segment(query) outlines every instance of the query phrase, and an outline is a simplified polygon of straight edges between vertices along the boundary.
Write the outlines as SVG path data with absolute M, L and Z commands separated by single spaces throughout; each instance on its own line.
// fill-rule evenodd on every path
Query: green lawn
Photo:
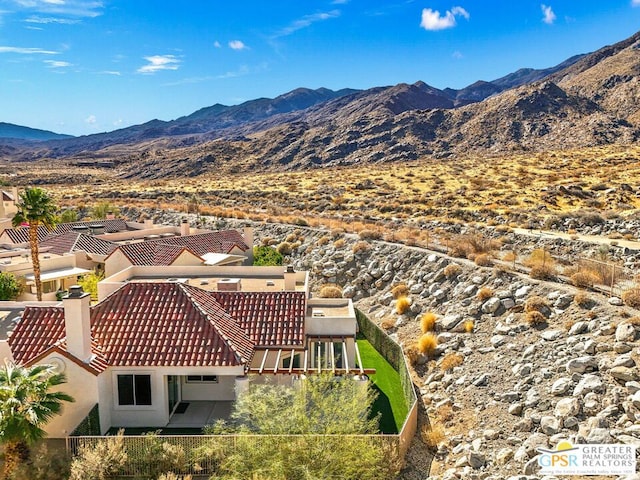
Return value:
M 381 413 L 380 426 L 381 433 L 397 433 L 402 427 L 408 413 L 408 407 L 405 400 L 399 374 L 394 369 L 366 339 L 358 337 L 357 342 L 364 368 L 375 368 L 377 373 L 369 377 L 378 393 L 378 396 L 373 406 L 373 414 Z

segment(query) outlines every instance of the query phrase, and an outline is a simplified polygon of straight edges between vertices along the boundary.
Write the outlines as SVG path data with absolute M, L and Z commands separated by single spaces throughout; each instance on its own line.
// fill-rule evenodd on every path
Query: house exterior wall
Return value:
M 218 393 L 222 397 L 216 400 L 228 399 L 233 400 L 234 396 L 228 397 L 233 390 L 235 376 L 244 375 L 244 366 L 237 367 L 112 367 L 102 374 L 110 384 L 110 386 L 105 385 L 101 394 L 110 397 L 105 401 L 101 398 L 100 406 L 102 423 L 102 412 L 103 404 L 107 409 L 110 405 L 110 413 L 103 416 L 105 420 L 110 416 L 110 427 L 165 427 L 169 421 L 170 415 L 168 403 L 168 396 L 167 375 L 218 375 L 222 382 L 222 387 Z M 123 374 L 151 375 L 151 399 L 152 405 L 134 405 L 122 406 L 118 405 L 117 376 Z M 198 392 L 189 391 L 195 395 L 207 393 L 202 391 Z M 184 392 L 181 397 L 186 400 Z M 222 378 L 228 377 L 229 381 Z
M 110 256 L 106 258 L 105 263 L 105 276 L 108 277 L 113 275 L 133 265 L 124 254 L 119 250 L 115 250 Z
M 182 400 L 187 401 L 230 401 L 235 400 L 235 377 L 229 376 L 218 376 L 218 383 L 195 383 L 187 382 L 186 377 L 181 377 L 181 382 Z
M 38 364 L 45 364 L 53 362 L 63 366 L 63 372 L 67 378 L 67 382 L 55 388 L 55 391 L 61 391 L 72 396 L 76 400 L 72 403 L 63 402 L 63 408 L 61 414 L 53 417 L 51 421 L 46 424 L 44 428 L 49 438 L 62 438 L 68 436 L 84 419 L 99 400 L 98 380 L 96 376 L 67 358 L 54 352 L 41 360 Z
M 176 266 L 199 266 L 203 264 L 202 259 L 198 257 L 187 251 L 184 251 L 177 257 L 171 265 Z

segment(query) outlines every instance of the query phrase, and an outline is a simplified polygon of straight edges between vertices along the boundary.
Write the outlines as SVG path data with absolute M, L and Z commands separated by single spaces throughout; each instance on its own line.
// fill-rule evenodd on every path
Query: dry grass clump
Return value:
M 435 331 L 437 316 L 432 312 L 427 312 L 423 315 L 422 315 L 420 324 L 422 333 L 432 332 Z
M 581 269 L 570 275 L 570 281 L 572 285 L 582 288 L 590 288 L 600 281 L 600 275 L 596 271 L 585 269 Z
M 390 292 L 392 293 L 394 299 L 398 299 L 399 297 L 408 295 L 409 291 L 409 289 L 405 283 L 400 283 L 391 288 Z
M 630 318 L 625 322 L 628 323 L 635 326 L 640 326 L 640 316 L 635 316 Z
M 585 291 L 581 291 L 577 293 L 576 293 L 574 297 L 574 301 L 579 307 L 584 308 L 588 308 L 593 304 L 593 300 L 590 295 L 586 292 Z
M 420 337 L 418 341 L 418 348 L 420 352 L 428 357 L 433 357 L 436 348 L 438 344 L 437 336 L 432 332 L 427 332 Z
M 483 302 L 487 300 L 493 296 L 493 291 L 491 288 L 487 287 L 482 287 L 476 294 L 476 296 L 479 300 Z
M 532 310 L 525 313 L 525 319 L 526 323 L 533 327 L 534 326 L 542 325 L 546 324 L 547 319 L 542 313 L 536 310 Z
M 290 255 L 293 251 L 293 244 L 285 241 L 286 242 L 281 242 L 276 248 L 277 252 L 283 255 Z
M 344 247 L 346 244 L 346 240 L 343 238 L 339 238 L 333 242 L 335 248 L 344 248 Z
M 500 248 L 500 242 L 497 240 L 484 237 L 481 233 L 477 233 L 472 234 L 458 235 L 450 239 L 448 243 L 449 255 L 462 258 L 475 258 L 478 254 L 489 253 Z
M 404 296 L 400 296 L 396 301 L 395 309 L 397 313 L 401 315 L 407 312 L 411 306 L 411 302 L 408 297 Z
M 437 424 L 431 426 L 423 425 L 420 432 L 422 440 L 430 449 L 435 450 L 437 449 L 439 444 L 444 441 L 446 437 L 444 429 L 441 425 Z
M 473 320 L 466 320 L 463 325 L 463 326 L 465 333 L 471 333 L 474 331 L 475 325 Z
M 405 351 L 405 355 L 407 359 L 412 366 L 415 366 L 420 355 L 420 351 L 417 342 L 407 347 Z
M 325 245 L 329 243 L 331 239 L 329 236 L 326 235 L 321 237 L 316 242 L 318 246 L 322 246 Z
M 385 330 L 390 330 L 390 329 L 395 327 L 395 320 L 391 318 L 387 318 L 381 322 L 381 328 L 383 328 Z
M 341 287 L 337 285 L 333 284 L 325 284 L 320 287 L 319 294 L 319 298 L 343 298 L 343 291 Z
M 277 241 L 271 237 L 263 237 L 261 240 L 262 247 L 263 246 L 269 246 L 273 245 L 277 243 Z
M 624 303 L 628 306 L 634 308 L 640 308 L 640 286 L 636 286 L 623 292 L 621 297 Z
M 461 273 L 462 269 L 463 268 L 459 265 L 454 263 L 448 265 L 444 268 L 443 272 L 446 278 L 451 279 L 456 277 Z
M 353 245 L 352 250 L 353 254 L 363 253 L 368 251 L 371 250 L 371 244 L 365 241 L 358 241 L 357 243 Z
M 537 279 L 551 279 L 555 277 L 556 271 L 555 262 L 550 253 L 543 249 L 535 249 L 531 254 L 529 258 L 523 263 L 530 268 L 530 277 Z
M 379 240 L 382 236 L 382 235 L 379 231 L 367 229 L 364 229 L 358 232 L 358 234 L 360 239 L 365 240 Z
M 450 370 L 462 364 L 465 358 L 460 354 L 456 352 L 450 352 L 444 356 L 440 362 L 439 366 L 441 370 L 446 371 Z
M 528 313 L 529 312 L 536 311 L 540 313 L 544 312 L 549 310 L 549 306 L 547 302 L 543 297 L 537 296 L 532 296 L 527 299 L 524 307 L 524 311 Z
M 490 266 L 492 263 L 491 257 L 486 253 L 481 253 L 476 256 L 474 260 L 474 263 L 479 266 Z

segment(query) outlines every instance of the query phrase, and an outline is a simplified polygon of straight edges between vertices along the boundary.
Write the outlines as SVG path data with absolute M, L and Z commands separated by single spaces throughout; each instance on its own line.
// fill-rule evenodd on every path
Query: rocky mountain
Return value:
M 50 131 L 31 128 L 8 123 L 0 122 L 0 139 L 4 140 L 7 139 L 34 141 L 42 141 L 58 139 L 73 138 L 69 135 L 58 134 Z
M 197 175 L 210 170 L 291 169 L 373 162 L 401 161 L 431 156 L 440 157 L 478 152 L 539 151 L 637 141 L 640 136 L 640 114 L 638 109 L 640 58 L 637 54 L 640 34 L 587 55 L 578 55 L 552 68 L 539 70 L 523 69 L 490 82 L 479 81 L 461 90 L 434 88 L 423 82 L 375 88 L 363 91 L 349 90 L 299 89 L 272 99 L 258 99 L 235 106 L 214 105 L 170 122 L 156 121 L 108 133 L 42 143 L 27 150 L 0 149 L 0 155 L 13 159 L 64 157 L 85 161 L 92 159 L 109 160 L 122 169 L 123 176 L 161 177 L 168 175 Z

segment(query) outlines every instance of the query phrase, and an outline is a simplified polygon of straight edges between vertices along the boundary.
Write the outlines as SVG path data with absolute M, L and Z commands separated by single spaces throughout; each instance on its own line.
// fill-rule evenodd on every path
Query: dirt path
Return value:
M 515 234 L 539 238 L 558 238 L 566 240 L 576 240 L 590 243 L 608 245 L 615 245 L 637 251 L 640 251 L 640 242 L 621 239 L 611 239 L 606 237 L 594 235 L 570 234 L 562 232 L 516 228 L 512 228 Z

